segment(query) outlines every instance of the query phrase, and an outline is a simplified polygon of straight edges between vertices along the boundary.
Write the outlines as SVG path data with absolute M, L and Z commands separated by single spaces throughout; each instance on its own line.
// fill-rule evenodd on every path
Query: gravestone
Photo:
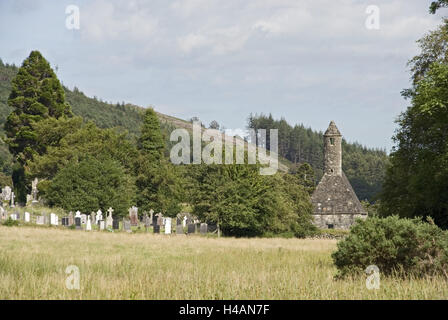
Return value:
M 118 230 L 119 228 L 119 222 L 118 218 L 116 219 L 114 219 L 112 224 L 112 228 L 115 230 Z
M 81 217 L 75 217 L 75 228 L 79 230 L 80 228 L 81 230 Z
M 114 208 L 109 207 L 108 212 L 108 214 L 106 220 L 106 228 L 108 229 L 113 227 L 113 218 L 112 214 L 114 210 L 112 209 Z
M 74 218 L 73 213 L 74 212 L 70 211 L 68 217 L 68 226 L 72 226 L 74 223 Z
M 131 222 L 128 220 L 123 220 L 123 229 L 127 232 L 131 233 L 132 232 L 131 227 Z
M 40 225 L 44 225 L 45 223 L 45 216 L 40 215 L 42 216 L 37 216 L 36 219 L 36 224 Z
M 217 229 L 217 224 L 215 223 L 210 223 L 210 225 L 209 223 L 207 227 L 208 231 L 208 232 L 212 233 L 216 231 Z
M 190 223 L 189 225 L 188 223 L 188 234 L 194 234 L 196 230 L 196 225 L 194 223 Z
M 150 221 L 153 226 L 154 219 L 154 215 L 153 217 L 154 211 L 155 210 L 150 209 L 150 213 L 149 211 L 150 215 Z
M 92 229 L 91 222 L 91 218 L 89 215 L 87 218 L 86 231 L 91 231 Z
M 69 226 L 69 218 L 67 217 L 62 217 L 62 226 Z
M 86 224 L 87 222 L 87 215 L 85 214 L 83 214 L 79 217 L 81 217 L 81 222 L 82 224 Z
M 133 205 L 130 209 L 129 207 L 129 212 L 130 222 L 131 226 L 138 226 L 138 208 L 134 206 Z
M 13 208 L 15 207 L 15 195 L 13 191 L 11 194 L 11 202 L 10 207 Z
M 56 214 L 55 219 L 55 225 L 58 226 L 59 224 L 59 218 Z
M 99 228 L 101 231 L 105 229 L 105 221 L 104 220 L 100 220 L 99 223 Z
M 29 212 L 25 212 L 24 215 L 24 221 L 26 222 L 30 222 L 30 213 Z
M 200 233 L 204 235 L 205 234 L 207 234 L 207 227 L 208 227 L 207 223 L 201 223 L 200 226 Z
M 6 218 L 6 212 L 3 207 L 0 206 L 0 220 L 5 220 Z
M 11 214 L 10 213 L 10 218 L 13 220 L 17 220 L 17 214 L 15 213 Z
M 50 213 L 50 225 L 56 225 L 56 215 L 54 213 Z
M 77 217 L 81 217 L 81 213 L 79 210 L 75 212 L 75 219 Z
M 95 212 L 91 212 L 90 216 L 91 222 L 92 224 L 96 224 L 96 214 Z
M 163 218 L 161 213 L 159 213 L 155 216 L 157 216 L 157 225 L 162 226 L 163 224 Z
M 187 218 L 185 215 L 182 222 L 183 227 L 185 227 L 187 223 Z
M 153 229 L 154 233 L 158 233 L 156 234 L 160 233 L 160 225 L 155 224 L 157 225 L 153 225 Z
M 172 219 L 170 218 L 165 218 L 165 234 L 171 234 L 171 225 Z
M 150 218 L 147 214 L 147 212 L 144 217 L 144 224 L 146 232 L 148 232 L 148 230 L 150 226 L 151 222 Z
M 176 235 L 184 235 L 184 231 L 182 225 L 180 224 L 181 225 L 177 225 L 176 228 Z
M 151 215 L 152 219 L 152 224 L 153 226 L 157 225 L 157 216 L 155 215 Z
M 103 217 L 101 209 L 99 209 L 96 214 L 95 219 L 95 224 L 97 224 L 98 226 L 99 222 L 99 221 L 103 220 Z

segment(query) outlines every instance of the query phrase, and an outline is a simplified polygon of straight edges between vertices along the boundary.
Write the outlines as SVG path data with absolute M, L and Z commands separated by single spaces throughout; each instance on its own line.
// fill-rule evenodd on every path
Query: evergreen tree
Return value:
M 144 122 L 141 130 L 141 134 L 138 140 L 138 147 L 145 155 L 150 157 L 153 160 L 160 160 L 163 155 L 164 147 L 164 140 L 163 136 L 161 132 L 160 125 L 157 115 L 152 108 L 148 108 L 145 113 L 144 118 Z
M 8 105 L 13 108 L 13 112 L 9 115 L 5 124 L 5 130 L 8 138 L 7 141 L 10 150 L 19 162 L 23 165 L 36 154 L 40 148 L 37 143 L 37 136 L 31 125 L 46 118 L 52 117 L 57 118 L 71 115 L 71 108 L 65 101 L 65 96 L 63 88 L 49 64 L 41 54 L 37 51 L 32 51 L 28 58 L 24 61 L 16 76 L 12 81 L 12 89 L 8 101 Z

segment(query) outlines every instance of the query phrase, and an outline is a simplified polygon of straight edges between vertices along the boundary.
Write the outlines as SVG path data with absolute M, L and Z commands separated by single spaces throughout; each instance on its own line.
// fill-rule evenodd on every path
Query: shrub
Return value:
M 401 219 L 397 216 L 391 216 L 386 218 L 379 218 L 375 217 L 369 218 L 364 221 L 360 220 L 351 228 L 350 233 L 346 238 L 338 243 L 338 250 L 332 254 L 333 261 L 339 271 L 337 276 L 342 277 L 346 275 L 360 273 L 369 265 L 377 265 L 382 275 L 394 274 L 423 276 L 428 275 L 442 274 L 448 277 L 446 270 L 448 263 L 448 234 L 436 226 L 432 221 L 424 222 L 420 218 L 408 219 Z
M 11 219 L 11 217 L 9 217 L 4 223 L 3 221 L 3 225 L 6 226 L 17 226 L 19 225 L 19 221 Z

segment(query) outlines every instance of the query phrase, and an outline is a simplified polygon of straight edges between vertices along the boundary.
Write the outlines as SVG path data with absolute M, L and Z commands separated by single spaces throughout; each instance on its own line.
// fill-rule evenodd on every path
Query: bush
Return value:
M 3 221 L 3 225 L 6 226 L 17 226 L 19 225 L 19 221 L 11 219 L 11 217 L 9 217 L 4 223 Z
M 338 270 L 338 277 L 363 272 L 368 265 L 376 265 L 382 274 L 388 275 L 395 274 L 420 276 L 442 274 L 448 277 L 446 270 L 448 263 L 448 234 L 431 222 L 427 223 L 418 218 L 410 219 L 401 219 L 397 216 L 392 216 L 385 218 L 370 217 L 364 221 L 360 220 L 351 228 L 350 233 L 346 238 L 338 243 L 338 250 L 331 255 Z

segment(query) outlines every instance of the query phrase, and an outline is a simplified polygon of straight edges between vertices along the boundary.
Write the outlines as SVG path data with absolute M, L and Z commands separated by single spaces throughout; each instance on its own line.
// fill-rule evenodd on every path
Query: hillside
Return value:
M 105 102 L 95 97 L 93 98 L 88 97 L 76 87 L 72 90 L 64 87 L 67 101 L 72 107 L 73 113 L 94 122 L 101 128 L 109 128 L 114 127 L 123 129 L 128 131 L 131 139 L 139 135 L 139 131 L 142 124 L 142 116 L 144 108 L 130 104 L 120 103 L 113 104 Z M 344 153 L 344 169 L 359 198 L 372 200 L 381 188 L 381 182 L 387 157 L 383 151 L 364 148 L 358 144 L 351 144 L 343 141 Z M 323 147 L 322 132 L 317 132 L 302 126 L 296 126 L 297 135 L 284 135 L 285 123 L 279 123 L 279 168 L 283 171 L 294 170 L 295 163 L 307 162 L 311 164 L 316 172 L 317 181 L 322 174 L 323 154 Z M 18 70 L 17 66 L 5 64 L 0 60 L 0 134 L 3 134 L 3 125 L 12 109 L 6 104 L 11 88 L 11 82 Z M 158 113 L 164 135 L 169 146 L 169 132 L 176 128 L 185 128 L 191 131 L 191 123 L 162 113 Z M 5 143 L 0 142 L 0 171 L 6 175 L 11 175 L 12 158 Z M 285 151 L 285 145 L 291 146 L 298 145 L 303 147 L 298 148 L 294 154 Z M 278 127 L 271 123 L 266 128 Z M 236 143 L 245 143 L 241 138 Z

